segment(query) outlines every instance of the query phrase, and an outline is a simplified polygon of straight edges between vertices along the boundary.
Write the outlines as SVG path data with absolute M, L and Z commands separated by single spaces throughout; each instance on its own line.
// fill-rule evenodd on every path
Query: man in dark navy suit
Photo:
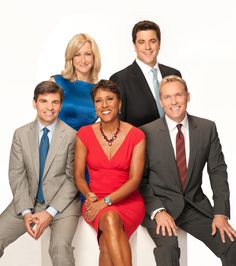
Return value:
M 136 126 L 140 126 L 150 122 L 160 117 L 156 102 L 160 100 L 155 98 L 155 94 L 160 94 L 155 91 L 155 85 L 153 85 L 153 69 L 155 69 L 157 76 L 157 82 L 160 82 L 163 77 L 170 75 L 176 75 L 181 77 L 181 73 L 176 69 L 157 63 L 157 57 L 160 49 L 161 37 L 160 28 L 156 23 L 149 21 L 141 21 L 134 25 L 132 32 L 132 37 L 134 46 L 137 56 L 136 60 L 131 65 L 113 75 L 109 78 L 118 85 L 121 91 L 122 98 L 121 119 L 130 123 Z

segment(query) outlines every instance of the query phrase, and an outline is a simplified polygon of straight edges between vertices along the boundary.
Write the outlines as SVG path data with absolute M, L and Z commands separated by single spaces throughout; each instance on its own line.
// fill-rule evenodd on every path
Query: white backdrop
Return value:
M 1 94 L 0 115 L 1 119 L 0 148 L 0 212 L 6 207 L 12 197 L 8 181 L 8 161 L 11 142 L 14 129 L 34 119 L 35 114 L 31 104 L 34 88 L 40 81 L 49 79 L 52 74 L 59 74 L 64 64 L 64 52 L 68 41 L 74 34 L 82 32 L 90 34 L 97 42 L 100 48 L 102 57 L 102 69 L 100 77 L 108 79 L 110 75 L 131 63 L 135 56 L 131 38 L 131 31 L 134 24 L 138 21 L 146 19 L 152 20 L 160 25 L 162 33 L 162 45 L 159 57 L 159 62 L 172 66 L 180 70 L 189 87 L 192 98 L 188 109 L 190 113 L 216 121 L 228 168 L 231 196 L 232 224 L 236 227 L 236 213 L 235 209 L 236 193 L 236 184 L 235 177 L 236 173 L 235 134 L 236 127 L 234 123 L 235 87 L 234 70 L 236 59 L 236 40 L 234 26 L 236 22 L 234 0 L 215 1 L 167 0 L 142 0 L 118 1 L 98 0 L 83 1 L 69 0 L 65 1 L 55 0 L 43 0 L 39 1 L 23 0 L 9 0 L 0 2 L 0 80 Z M 188 262 L 190 266 L 200 265 L 221 265 L 220 261 L 214 257 L 208 249 L 198 241 L 189 236 L 188 241 Z M 204 187 L 207 194 L 211 196 L 207 174 L 204 179 Z

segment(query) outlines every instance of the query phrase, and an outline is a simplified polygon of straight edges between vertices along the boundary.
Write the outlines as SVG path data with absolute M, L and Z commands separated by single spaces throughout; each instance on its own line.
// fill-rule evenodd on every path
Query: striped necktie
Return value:
M 176 126 L 178 130 L 176 137 L 176 159 L 179 175 L 181 182 L 183 190 L 184 191 L 187 175 L 187 171 L 186 156 L 185 147 L 184 136 L 181 130 L 182 124 L 177 124 L 177 126 Z

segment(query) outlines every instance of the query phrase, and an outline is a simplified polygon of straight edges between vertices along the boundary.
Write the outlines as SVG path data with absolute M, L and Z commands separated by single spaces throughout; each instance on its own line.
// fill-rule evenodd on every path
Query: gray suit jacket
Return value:
M 45 164 L 44 174 L 43 175 L 43 189 L 46 206 L 50 205 L 60 212 L 55 218 L 59 218 L 68 215 L 80 215 L 80 203 L 78 197 L 78 191 L 74 184 L 73 173 L 74 149 L 74 144 L 76 136 L 75 131 L 59 119 L 53 135 Z M 10 155 L 9 170 L 9 178 L 10 184 L 13 194 L 13 200 L 9 207 L 10 211 L 18 214 L 27 209 L 33 209 L 35 205 L 38 186 L 39 172 L 39 135 L 37 122 L 36 120 L 16 130 L 14 134 Z
M 155 209 L 165 207 L 175 220 L 181 214 L 186 200 L 188 202 L 202 213 L 212 218 L 214 214 L 221 214 L 230 217 L 229 190 L 227 179 L 226 165 L 224 159 L 215 123 L 208 120 L 188 115 L 190 143 L 190 155 L 187 176 L 186 187 L 183 193 L 177 168 L 174 152 L 165 118 L 158 119 L 140 128 L 146 133 L 147 147 L 147 164 L 141 189 L 145 201 L 146 209 L 146 216 L 144 220 L 144 225 L 148 227 L 155 227 L 155 221 L 150 220 L 150 215 Z M 203 170 L 206 163 L 212 189 L 213 193 L 214 206 L 212 207 L 207 197 L 204 193 L 201 187 Z

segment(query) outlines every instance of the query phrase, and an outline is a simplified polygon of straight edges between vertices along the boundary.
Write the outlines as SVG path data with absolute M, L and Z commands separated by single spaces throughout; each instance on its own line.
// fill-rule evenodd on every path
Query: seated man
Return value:
M 229 191 L 226 167 L 215 123 L 211 121 L 189 115 L 186 110 L 190 97 L 185 81 L 179 77 L 174 75 L 163 78 L 160 85 L 160 101 L 165 113 L 164 117 L 145 125 L 141 129 L 145 132 L 147 140 L 147 166 L 142 191 L 146 207 L 146 215 L 143 223 L 155 243 L 154 255 L 158 266 L 179 266 L 180 253 L 176 231 L 177 226 L 203 242 L 217 256 L 221 259 L 224 266 L 231 266 L 236 265 L 236 242 L 234 242 L 236 232 L 227 221 L 230 217 Z M 212 207 L 207 197 L 201 188 L 203 171 L 206 164 L 213 194 L 214 207 Z
M 76 135 L 74 130 L 61 121 L 57 119 L 58 114 L 61 108 L 64 95 L 63 91 L 58 85 L 51 81 L 45 81 L 37 85 L 34 91 L 34 96 L 33 105 L 37 112 L 37 116 L 36 120 L 17 129 L 14 135 L 10 154 L 9 171 L 9 180 L 13 195 L 13 200 L 7 208 L 0 216 L 0 257 L 2 256 L 5 248 L 19 237 L 26 232 L 35 239 L 39 238 L 49 225 L 51 229 L 51 237 L 49 251 L 52 262 L 54 266 L 75 266 L 73 253 L 72 240 L 77 227 L 80 210 L 80 202 L 77 195 L 78 191 L 74 184 L 73 175 L 74 145 Z

